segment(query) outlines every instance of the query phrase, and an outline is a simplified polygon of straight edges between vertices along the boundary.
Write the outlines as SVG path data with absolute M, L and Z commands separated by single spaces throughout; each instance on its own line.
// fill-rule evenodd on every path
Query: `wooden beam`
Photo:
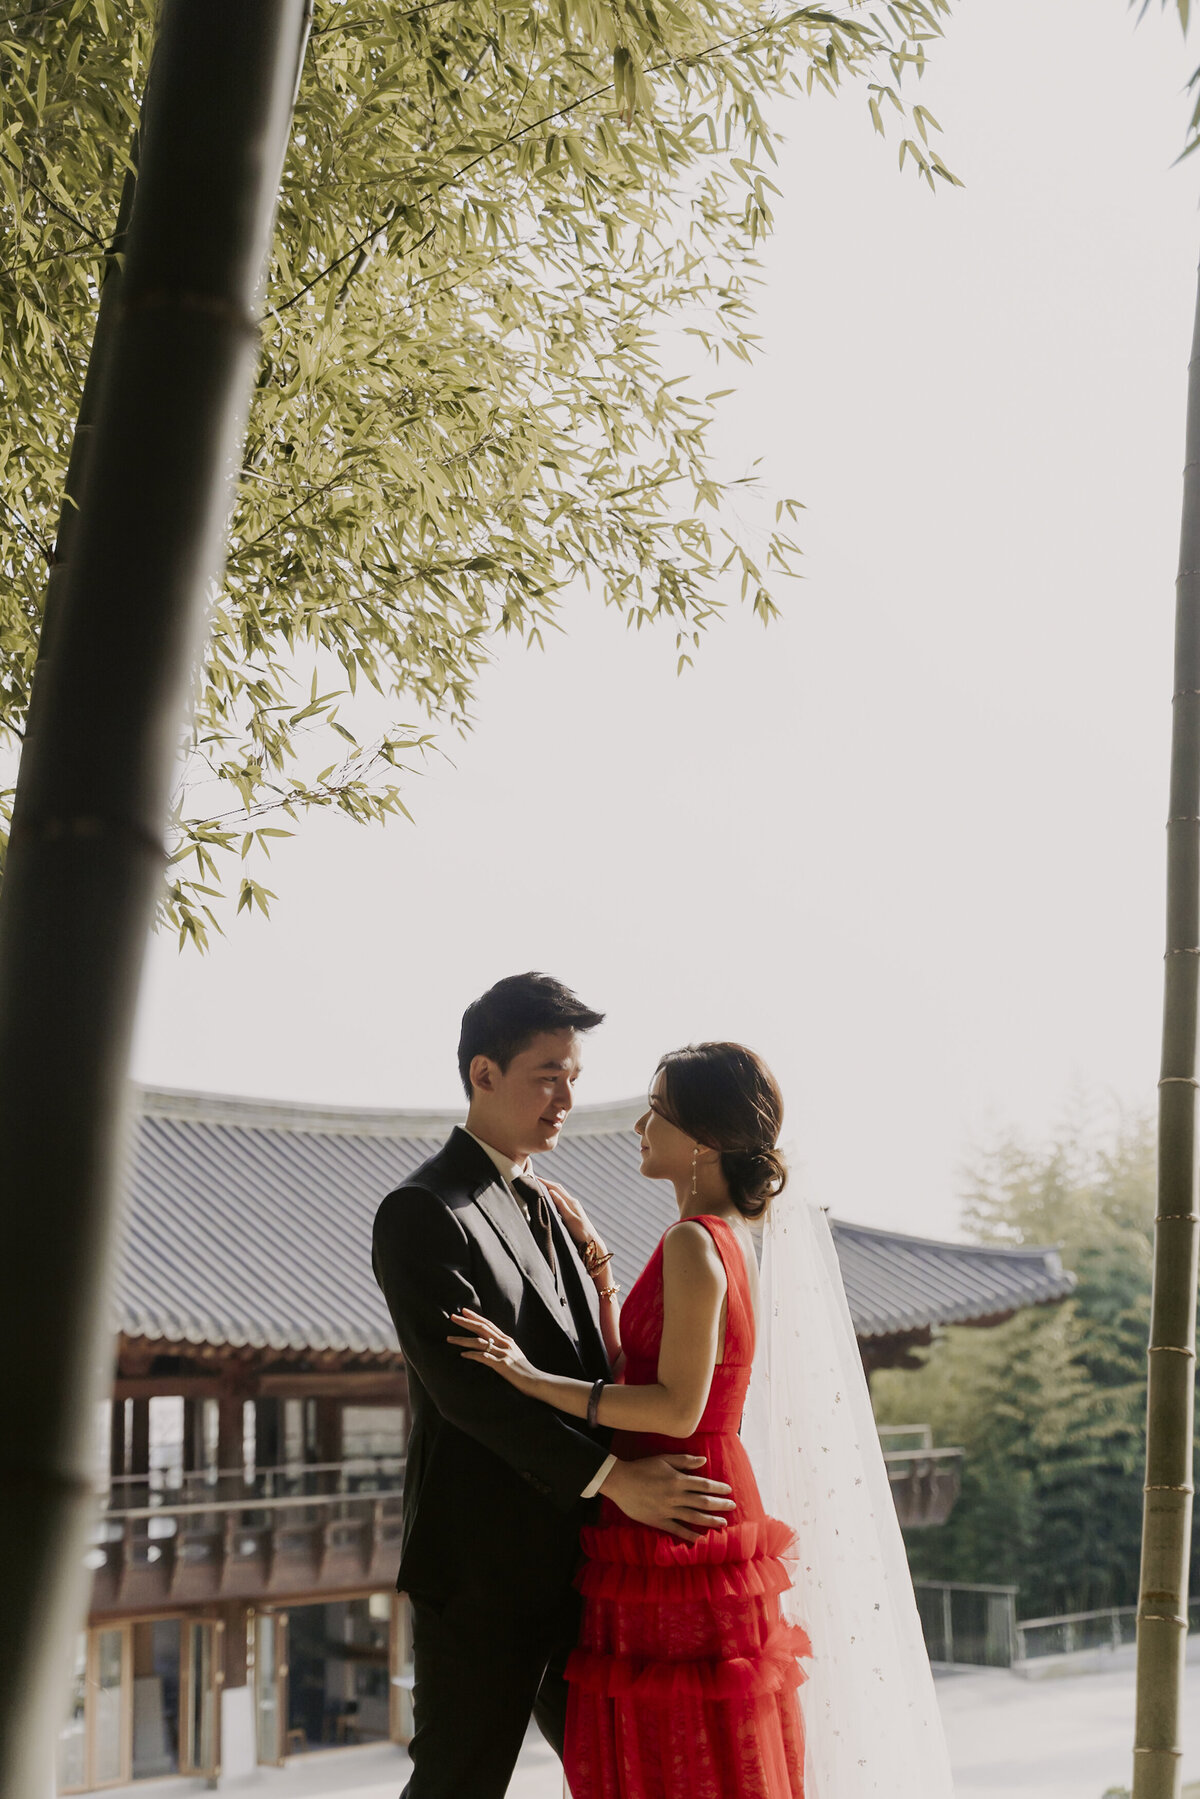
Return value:
M 221 1391 L 221 1382 L 218 1376 L 196 1376 L 179 1374 L 158 1376 L 118 1376 L 113 1383 L 113 1396 L 114 1400 L 135 1399 L 147 1399 L 155 1397 L 217 1398 Z
M 404 1404 L 407 1387 L 404 1370 L 350 1371 L 342 1373 L 268 1373 L 261 1375 L 255 1384 L 258 1395 L 277 1398 L 328 1398 L 363 1403 Z
M 930 1347 L 932 1339 L 932 1328 L 927 1326 L 922 1328 L 872 1337 L 859 1337 L 858 1344 L 865 1372 L 869 1376 L 877 1370 L 885 1368 L 919 1368 L 923 1363 L 912 1353 L 918 1349 Z

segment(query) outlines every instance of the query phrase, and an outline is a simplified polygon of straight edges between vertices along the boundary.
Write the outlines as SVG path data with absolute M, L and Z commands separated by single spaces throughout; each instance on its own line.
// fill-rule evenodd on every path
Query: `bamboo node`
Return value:
M 121 303 L 121 312 L 127 317 L 149 312 L 175 312 L 197 314 L 233 327 L 237 332 L 258 341 L 259 323 L 249 312 L 220 295 L 192 290 L 148 289 Z
M 1135 1747 L 1133 1751 L 1134 1755 L 1145 1755 L 1156 1754 L 1172 1756 L 1177 1759 L 1182 1756 L 1182 1750 L 1173 1748 L 1163 1748 Z
M 1194 1223 L 1200 1223 L 1200 1214 L 1194 1212 L 1181 1214 L 1156 1214 L 1154 1222 L 1157 1224 L 1169 1222 Z
M 1159 1078 L 1158 1084 L 1160 1088 L 1167 1084 L 1185 1084 L 1194 1087 L 1200 1086 L 1200 1081 L 1195 1077 L 1188 1077 L 1172 1075 L 1165 1075 Z M 1165 954 L 1200 954 L 1200 949 L 1194 950 L 1169 950 Z
M 1140 1615 L 1139 1622 L 1152 1621 L 1170 1623 L 1187 1629 L 1189 1620 L 1184 1616 L 1145 1613 Z M 1145 1754 L 1150 1751 L 1141 1751 Z
M 1195 1360 L 1195 1349 L 1171 1345 L 1150 1345 L 1147 1351 L 1148 1354 L 1161 1353 L 1176 1353 Z
M 1143 1487 L 1145 1493 L 1154 1492 L 1191 1493 L 1195 1490 L 1190 1484 L 1186 1485 L 1148 1484 Z
M 1200 955 L 1200 947 L 1176 947 L 1174 948 L 1169 948 L 1164 952 L 1166 956 L 1175 955 Z
M 12 830 L 10 841 L 30 841 L 41 844 L 92 842 L 103 840 L 130 843 L 162 859 L 166 854 L 163 840 L 130 821 L 99 815 L 63 815 L 49 814 L 20 820 Z

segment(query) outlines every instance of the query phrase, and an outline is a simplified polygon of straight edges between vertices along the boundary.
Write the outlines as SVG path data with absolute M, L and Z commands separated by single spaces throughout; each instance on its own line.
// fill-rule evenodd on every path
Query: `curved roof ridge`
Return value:
M 889 1240 L 902 1237 L 906 1246 L 999 1255 L 1008 1260 L 1018 1257 L 1041 1258 L 1053 1257 L 1059 1261 L 1059 1248 L 1055 1245 L 1036 1245 L 994 1242 L 982 1243 L 968 1239 L 936 1239 L 898 1231 L 889 1227 L 865 1225 L 841 1219 L 829 1211 L 828 1215 L 831 1228 Z
M 139 1084 L 135 1085 L 137 1110 L 143 1115 L 247 1127 L 288 1129 L 311 1134 L 331 1133 L 441 1140 L 455 1125 L 463 1122 L 464 1107 L 428 1108 L 375 1108 L 266 1097 L 236 1095 Z M 639 1098 L 577 1105 L 568 1116 L 563 1135 L 595 1135 L 630 1127 L 644 1109 L 645 1101 Z

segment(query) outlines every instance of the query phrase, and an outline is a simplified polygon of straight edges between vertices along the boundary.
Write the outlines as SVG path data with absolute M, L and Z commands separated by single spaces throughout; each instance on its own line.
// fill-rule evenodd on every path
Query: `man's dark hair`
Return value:
M 459 1073 L 467 1098 L 471 1099 L 470 1063 L 475 1056 L 486 1055 L 505 1072 L 513 1059 L 540 1033 L 567 1030 L 587 1032 L 603 1022 L 604 1014 L 585 1006 L 567 986 L 548 975 L 532 972 L 503 978 L 467 1007 L 463 1015 L 458 1051 Z

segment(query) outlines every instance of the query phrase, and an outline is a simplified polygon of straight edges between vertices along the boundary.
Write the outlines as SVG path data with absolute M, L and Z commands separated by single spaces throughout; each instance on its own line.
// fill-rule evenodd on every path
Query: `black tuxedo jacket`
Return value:
M 594 1287 L 557 1215 L 553 1219 L 559 1286 L 490 1158 L 466 1132 L 456 1128 L 446 1145 L 384 1199 L 374 1221 L 373 1264 L 407 1363 L 412 1412 L 404 1493 L 404 1516 L 398 1589 L 436 1605 L 467 1589 L 529 1614 L 553 1608 L 567 1592 L 578 1555 L 578 1532 L 589 1511 L 580 1496 L 608 1455 L 608 1436 L 519 1393 L 492 1369 L 467 1361 L 448 1342 L 451 1314 L 468 1306 L 513 1335 L 536 1367 L 578 1379 L 610 1378 Z

